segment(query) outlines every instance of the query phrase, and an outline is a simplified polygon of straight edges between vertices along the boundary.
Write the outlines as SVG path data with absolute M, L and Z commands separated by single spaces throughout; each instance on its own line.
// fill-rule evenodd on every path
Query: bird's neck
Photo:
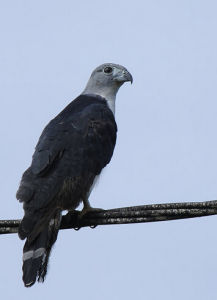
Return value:
M 82 93 L 83 95 L 87 94 L 96 95 L 103 97 L 107 102 L 109 108 L 110 108 L 114 115 L 115 115 L 115 103 L 117 90 L 116 89 L 106 88 L 100 88 L 99 86 L 97 89 L 95 85 L 95 87 L 87 86 L 83 92 Z

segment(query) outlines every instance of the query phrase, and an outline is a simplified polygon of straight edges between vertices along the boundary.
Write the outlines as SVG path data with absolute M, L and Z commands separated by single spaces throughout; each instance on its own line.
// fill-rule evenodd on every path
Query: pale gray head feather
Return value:
M 132 76 L 126 68 L 120 65 L 111 63 L 106 63 L 102 65 L 101 65 L 95 69 L 92 73 L 88 82 L 82 94 L 90 94 L 99 95 L 107 100 L 109 106 L 113 113 L 115 112 L 115 100 L 117 92 L 120 87 L 124 82 L 129 81 L 132 83 L 133 79 Z M 105 72 L 109 70 L 112 72 Z

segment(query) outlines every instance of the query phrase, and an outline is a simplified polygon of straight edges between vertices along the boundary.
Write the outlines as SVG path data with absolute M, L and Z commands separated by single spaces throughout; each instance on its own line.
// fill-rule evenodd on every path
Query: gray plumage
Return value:
M 94 181 L 104 167 L 109 163 L 112 156 L 116 140 L 117 125 L 114 118 L 116 93 L 122 84 L 127 81 L 132 81 L 132 76 L 123 66 L 112 64 L 103 64 L 94 70 L 83 93 L 72 102 L 46 126 L 36 146 L 31 165 L 24 173 L 17 194 L 17 198 L 23 205 L 25 214 L 19 228 L 19 235 L 21 239 L 26 239 L 23 252 L 23 279 L 25 286 L 29 287 L 34 284 L 36 280 L 43 281 L 47 271 L 47 267 L 50 251 L 56 240 L 61 220 L 61 211 L 66 210 L 74 210 L 82 201 L 84 205 L 83 214 L 91 210 L 88 199 Z

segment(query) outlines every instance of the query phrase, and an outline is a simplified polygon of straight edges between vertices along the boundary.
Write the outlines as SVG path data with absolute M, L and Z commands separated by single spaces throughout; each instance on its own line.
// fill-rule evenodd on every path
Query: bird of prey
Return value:
M 115 147 L 117 127 L 115 120 L 115 100 L 117 92 L 124 82 L 133 81 L 132 76 L 125 67 L 111 63 L 106 63 L 96 68 L 92 73 L 84 91 L 54 118 L 48 124 L 43 131 L 36 146 L 31 165 L 23 174 L 16 196 L 19 201 L 23 202 L 24 216 L 19 227 L 19 237 L 26 240 L 23 250 L 23 280 L 26 287 L 32 286 L 36 280 L 43 282 L 46 274 L 49 257 L 52 247 L 56 240 L 61 220 L 61 213 L 65 210 L 74 210 L 83 201 L 82 215 L 92 210 L 88 198 L 96 180 L 102 170 L 110 161 Z

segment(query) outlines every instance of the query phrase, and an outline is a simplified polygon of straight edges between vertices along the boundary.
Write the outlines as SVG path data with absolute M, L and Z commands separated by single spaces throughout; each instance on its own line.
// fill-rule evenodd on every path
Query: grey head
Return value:
M 111 63 L 106 63 L 99 66 L 93 71 L 87 84 L 85 89 L 82 94 L 100 95 L 107 100 L 108 105 L 114 114 L 115 111 L 115 100 L 117 92 L 124 82 L 129 82 L 127 81 L 133 82 L 132 76 L 126 68 L 120 65 Z

